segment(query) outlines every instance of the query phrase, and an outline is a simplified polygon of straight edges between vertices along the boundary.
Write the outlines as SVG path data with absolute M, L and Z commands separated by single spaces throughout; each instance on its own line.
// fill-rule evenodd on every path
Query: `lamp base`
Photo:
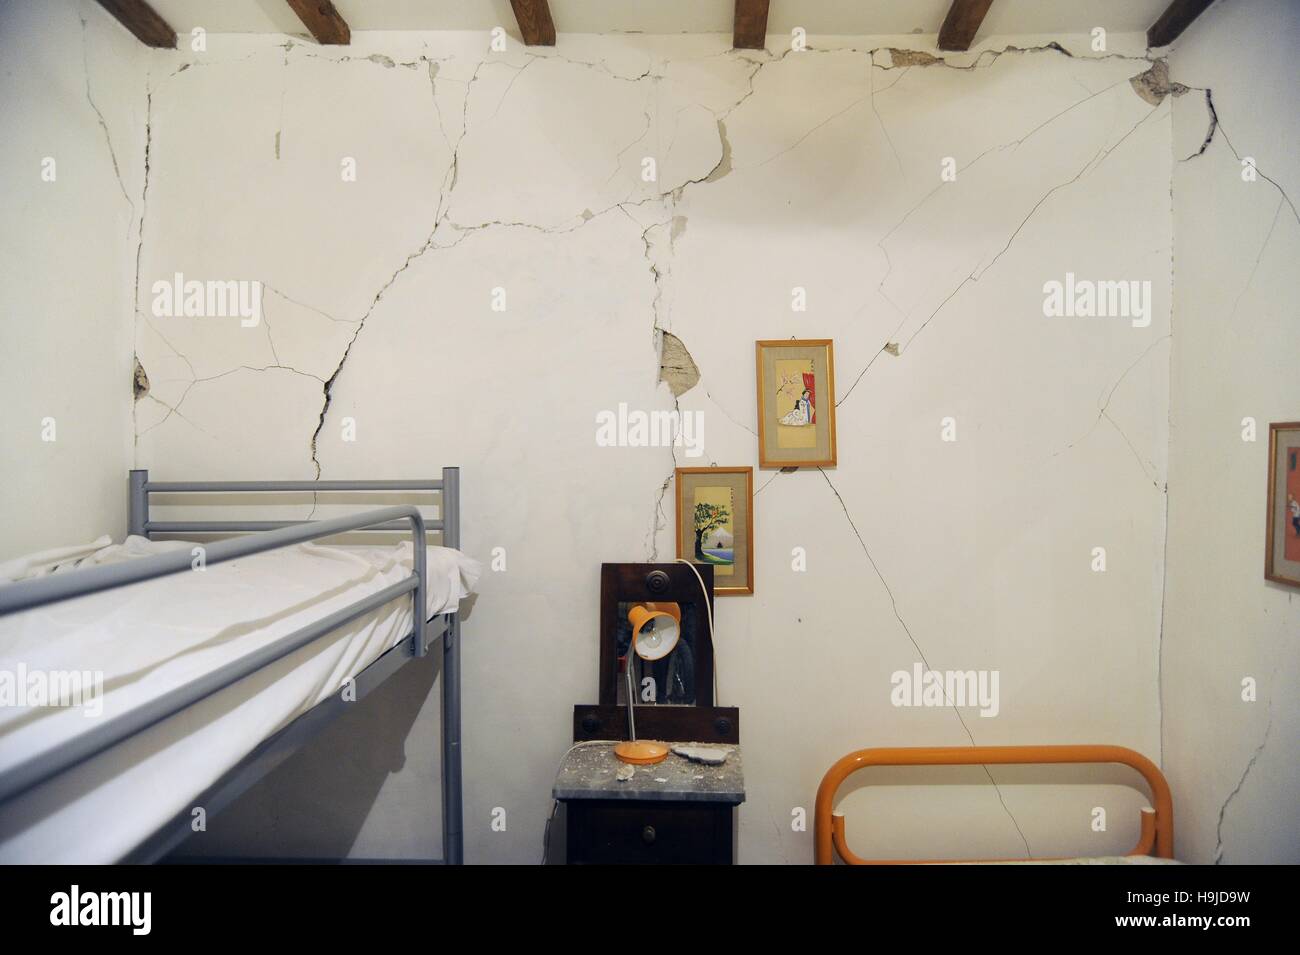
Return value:
M 666 759 L 670 749 L 662 743 L 643 741 L 624 741 L 614 746 L 614 753 L 620 761 L 631 764 L 644 765 L 659 763 Z

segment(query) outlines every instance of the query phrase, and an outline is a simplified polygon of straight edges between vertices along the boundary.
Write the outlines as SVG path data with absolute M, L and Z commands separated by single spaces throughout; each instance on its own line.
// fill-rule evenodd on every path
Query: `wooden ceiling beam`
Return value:
M 1147 43 L 1150 48 L 1162 47 L 1171 43 L 1180 36 L 1193 21 L 1212 4 L 1214 0 L 1174 0 L 1147 32 Z
M 99 5 L 103 8 L 143 43 L 151 47 L 175 49 L 177 45 L 177 33 L 145 0 L 98 0 Z
M 531 46 L 554 46 L 556 42 L 556 31 L 547 0 L 510 0 L 523 39 L 525 44 Z
M 769 0 L 735 0 L 733 35 L 733 47 L 739 49 L 764 49 L 769 9 Z
M 287 0 L 289 5 L 319 44 L 326 45 L 349 45 L 351 36 L 350 27 L 338 12 L 331 0 Z
M 990 7 L 994 0 L 954 0 L 940 30 L 938 38 L 938 46 L 941 50 L 959 52 L 968 50 Z

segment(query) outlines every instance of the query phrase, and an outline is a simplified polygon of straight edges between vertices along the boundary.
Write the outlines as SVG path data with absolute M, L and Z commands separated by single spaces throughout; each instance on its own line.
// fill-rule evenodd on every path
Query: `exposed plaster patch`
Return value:
M 714 169 L 702 181 L 710 183 L 718 181 L 728 175 L 732 170 L 732 148 L 727 135 L 725 122 L 722 118 L 716 122 L 722 149 L 720 158 Z
M 134 399 L 137 401 L 149 394 L 150 383 L 146 372 L 137 355 L 134 360 L 133 381 L 133 387 Z
M 1130 83 L 1137 95 L 1153 106 L 1158 106 L 1167 95 L 1180 96 L 1190 90 L 1182 84 L 1170 81 L 1168 64 L 1166 58 L 1158 58 L 1148 70 L 1131 78 Z
M 968 63 L 954 63 L 950 59 L 925 51 L 888 47 L 879 47 L 866 50 L 848 49 L 808 50 L 803 52 L 837 53 L 850 52 L 864 52 L 871 58 L 873 66 L 882 70 L 907 69 L 916 66 L 938 66 L 967 71 L 990 66 L 1003 55 L 1054 52 L 1073 59 L 1075 55 L 1054 41 L 1039 46 L 1029 47 L 1006 46 L 1000 49 L 983 50 Z M 1085 59 L 1124 59 L 1145 60 L 1149 58 L 1117 54 L 1109 54 Z M 786 51 L 778 59 L 787 55 L 791 51 Z
M 403 61 L 396 60 L 392 57 L 379 53 L 361 57 L 347 55 L 341 56 L 329 56 L 316 53 L 306 52 L 301 55 L 306 58 L 320 60 L 333 63 L 367 62 L 389 69 L 400 67 L 407 69 L 417 69 L 427 63 L 441 62 L 443 58 L 432 58 L 423 55 L 413 60 Z M 291 49 L 292 45 L 286 45 L 286 52 Z
M 681 339 L 667 331 L 660 331 L 661 342 L 660 353 L 659 381 L 667 383 L 675 398 L 679 397 L 697 384 L 700 379 L 699 369 Z
M 890 66 L 886 68 L 921 66 L 927 66 L 944 63 L 944 58 L 922 51 L 905 50 L 896 48 L 888 48 L 887 52 L 890 56 Z

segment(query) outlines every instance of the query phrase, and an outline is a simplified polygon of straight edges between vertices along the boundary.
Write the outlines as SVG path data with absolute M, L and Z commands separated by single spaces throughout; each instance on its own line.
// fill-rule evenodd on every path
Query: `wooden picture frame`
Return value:
M 749 467 L 698 467 L 675 469 L 676 555 L 698 564 L 713 567 L 713 593 L 718 596 L 752 595 L 754 591 L 753 568 L 753 469 Z M 714 521 L 708 527 L 701 527 L 699 516 L 707 512 Z M 714 547 L 706 546 L 711 535 Z
M 837 458 L 836 439 L 833 343 L 832 339 L 786 340 L 760 340 L 756 342 L 756 372 L 758 403 L 759 467 L 764 468 L 835 467 Z
M 1269 430 L 1265 579 L 1300 588 L 1300 421 L 1270 423 Z

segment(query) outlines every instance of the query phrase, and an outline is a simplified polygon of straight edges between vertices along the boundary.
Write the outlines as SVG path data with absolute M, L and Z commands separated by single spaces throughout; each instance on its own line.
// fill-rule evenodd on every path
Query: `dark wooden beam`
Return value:
M 287 2 L 315 39 L 322 45 L 348 45 L 350 41 L 350 28 L 330 0 L 287 0 Z
M 1147 46 L 1152 48 L 1165 46 L 1177 39 L 1196 18 L 1213 3 L 1213 0 L 1174 0 L 1147 32 Z
M 547 0 L 510 0 L 514 11 L 521 35 L 526 45 L 535 46 L 554 46 L 556 42 L 556 31 Z
M 968 50 L 991 5 L 994 0 L 954 0 L 939 32 L 938 45 L 942 51 L 963 51 Z
M 733 47 L 739 49 L 764 49 L 769 9 L 769 0 L 735 0 L 733 36 Z
M 144 44 L 157 48 L 177 48 L 177 34 L 163 18 L 144 0 L 98 0 L 99 4 Z

